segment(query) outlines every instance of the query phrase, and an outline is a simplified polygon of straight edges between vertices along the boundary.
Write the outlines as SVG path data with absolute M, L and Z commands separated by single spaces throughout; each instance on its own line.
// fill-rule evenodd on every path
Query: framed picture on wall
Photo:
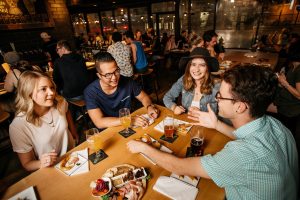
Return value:
M 46 7 L 44 0 L 0 0 L 0 30 L 7 30 L 37 28 L 53 27 L 54 25 L 53 19 L 51 17 L 48 13 L 47 5 Z

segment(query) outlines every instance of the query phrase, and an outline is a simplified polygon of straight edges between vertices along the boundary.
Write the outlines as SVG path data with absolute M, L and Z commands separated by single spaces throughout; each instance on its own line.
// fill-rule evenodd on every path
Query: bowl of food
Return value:
M 91 190 L 92 188 L 91 192 L 94 197 L 100 197 L 105 195 L 109 193 L 112 187 L 111 179 L 109 178 L 102 177 L 102 178 L 96 180 L 91 182 L 90 184 Z

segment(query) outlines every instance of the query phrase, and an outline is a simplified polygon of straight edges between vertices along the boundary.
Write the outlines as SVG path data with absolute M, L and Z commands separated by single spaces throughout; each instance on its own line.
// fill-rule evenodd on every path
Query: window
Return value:
M 71 19 L 74 31 L 77 36 L 83 33 L 85 35 L 87 35 L 86 28 L 86 21 L 84 20 L 83 13 L 77 13 L 79 14 L 75 14 L 71 15 Z
M 101 33 L 99 19 L 99 17 L 97 13 L 89 13 L 91 14 L 87 14 L 87 18 L 89 26 L 90 33 Z
M 101 11 L 101 16 L 103 28 L 103 31 L 105 35 L 110 34 L 113 32 L 114 26 L 114 20 L 112 15 L 112 11 L 103 11 L 102 13 Z
M 143 34 L 148 27 L 147 12 L 147 8 L 145 7 L 141 7 L 139 8 L 131 8 L 130 10 L 131 20 L 131 24 L 133 33 L 138 30 L 142 31 Z
M 127 9 L 121 8 L 119 8 L 115 10 L 115 14 L 116 26 L 118 30 L 118 31 L 123 32 L 127 31 L 128 29 L 128 14 Z

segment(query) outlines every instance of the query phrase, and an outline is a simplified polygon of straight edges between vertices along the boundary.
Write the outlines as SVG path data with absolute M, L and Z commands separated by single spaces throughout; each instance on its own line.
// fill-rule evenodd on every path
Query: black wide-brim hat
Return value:
M 219 63 L 217 59 L 213 57 L 211 57 L 207 49 L 200 47 L 196 47 L 190 54 L 190 55 L 186 57 L 182 57 L 179 62 L 179 69 L 185 69 L 188 63 L 191 59 L 198 58 L 203 58 L 206 62 L 210 72 L 217 72 L 219 69 Z

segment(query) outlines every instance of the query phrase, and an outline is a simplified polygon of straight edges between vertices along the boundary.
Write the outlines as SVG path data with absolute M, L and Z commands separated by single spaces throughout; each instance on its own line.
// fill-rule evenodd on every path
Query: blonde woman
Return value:
M 204 57 L 201 55 L 192 55 L 186 67 L 184 75 L 180 78 L 178 80 L 165 95 L 163 99 L 165 106 L 172 110 L 174 114 L 178 115 L 183 113 L 192 108 L 197 109 L 208 112 L 207 104 L 210 104 L 211 108 L 217 113 L 217 103 L 215 100 L 215 96 L 219 89 L 220 84 L 214 84 L 214 83 L 210 75 L 210 69 L 207 64 L 207 59 L 211 59 L 211 57 Z M 176 104 L 176 99 L 181 95 L 181 105 Z
M 67 108 L 68 108 L 67 102 L 60 96 L 56 95 L 54 82 L 44 73 L 36 71 L 25 71 L 20 77 L 18 82 L 16 102 L 16 109 L 17 109 L 15 117 L 9 128 L 10 139 L 12 143 L 13 149 L 17 153 L 23 167 L 28 171 L 33 171 L 40 168 L 49 167 L 55 164 L 57 157 L 66 153 L 68 148 L 72 146 L 73 140 L 68 128 L 68 121 L 72 126 L 73 123 Z

